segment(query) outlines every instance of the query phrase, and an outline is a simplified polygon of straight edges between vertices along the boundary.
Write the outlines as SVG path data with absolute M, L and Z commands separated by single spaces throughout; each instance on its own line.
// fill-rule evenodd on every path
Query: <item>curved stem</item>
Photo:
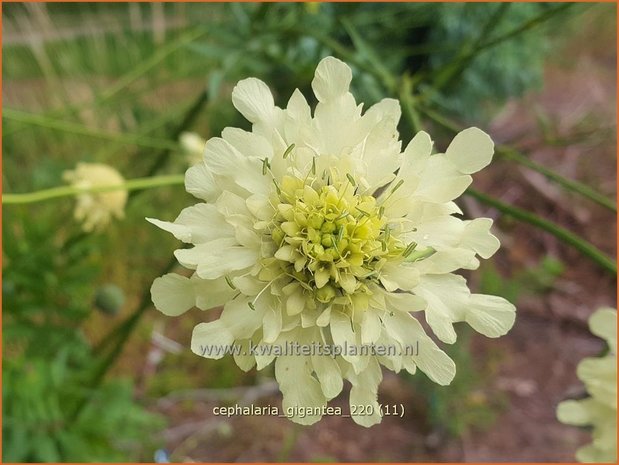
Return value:
M 405 75 L 402 80 L 402 84 L 400 89 L 399 98 L 403 108 L 403 112 L 405 117 L 412 129 L 411 133 L 415 133 L 423 129 L 419 114 L 415 106 L 415 103 L 413 95 L 412 80 L 409 75 Z
M 616 213 L 617 213 L 617 205 L 610 199 L 586 185 L 578 181 L 572 180 L 564 177 L 554 171 L 536 163 L 520 153 L 515 149 L 505 145 L 497 146 L 496 154 L 506 159 L 514 162 L 526 167 L 543 175 L 552 181 L 557 183 L 565 189 L 579 194 L 600 205 Z M 463 129 L 457 124 L 434 111 L 424 107 L 419 110 L 434 121 L 452 132 L 458 132 Z
M 616 275 L 617 273 L 617 267 L 616 262 L 607 256 L 593 245 L 584 239 L 552 222 L 525 210 L 502 202 L 490 196 L 469 188 L 465 193 L 471 196 L 482 202 L 492 206 L 503 213 L 511 216 L 516 219 L 530 224 L 553 235 L 565 243 L 570 245 L 608 271 Z M 404 116 L 409 119 L 411 125 L 420 124 L 412 120 L 413 115 L 404 110 Z M 448 127 L 449 128 L 458 132 L 459 128 Z
M 62 197 L 73 196 L 86 193 L 97 193 L 121 190 L 132 191 L 171 185 L 182 185 L 184 182 L 184 175 L 166 175 L 160 176 L 130 179 L 123 184 L 95 186 L 88 188 L 68 186 L 62 186 L 33 192 L 16 194 L 2 194 L 2 204 L 22 204 L 38 202 Z
M 617 274 L 617 263 L 590 243 L 573 233 L 552 222 L 523 209 L 502 202 L 496 199 L 471 188 L 467 189 L 466 194 L 498 210 L 503 213 L 521 221 L 531 224 L 551 234 L 559 239 L 563 242 L 570 245 L 595 262 L 603 268 L 615 275 Z
M 103 381 L 104 377 L 121 353 L 123 348 L 133 331 L 137 326 L 142 316 L 151 305 L 150 287 L 144 291 L 139 305 L 136 310 L 109 333 L 105 342 L 115 341 L 114 346 L 110 348 L 106 355 L 99 364 L 94 367 L 92 376 L 85 386 L 89 389 L 94 389 Z M 70 413 L 70 419 L 76 420 L 83 409 L 89 402 L 89 397 L 83 397 L 77 404 L 74 410 Z M 169 272 L 174 266 L 177 260 L 173 257 L 163 269 L 161 275 Z M 100 355 L 105 345 L 100 344 L 94 351 Z
M 150 148 L 174 150 L 178 148 L 178 143 L 176 142 L 137 135 L 127 134 L 117 134 L 105 132 L 76 123 L 60 120 L 42 115 L 38 115 L 4 107 L 2 115 L 3 119 L 34 125 L 54 130 L 98 138 L 120 143 L 131 144 Z
M 456 59 L 437 71 L 435 80 L 430 88 L 432 92 L 436 92 L 455 80 L 461 74 L 477 55 L 486 50 L 496 46 L 517 36 L 547 21 L 556 15 L 573 6 L 572 4 L 566 3 L 555 8 L 547 10 L 528 20 L 506 33 L 499 36 L 492 40 L 484 41 L 485 37 L 490 34 L 491 30 L 497 26 L 501 17 L 505 12 L 509 4 L 507 3 L 501 5 L 495 14 L 485 26 L 484 31 L 467 51 L 466 47 L 463 53 L 459 55 Z
M 126 98 L 127 88 L 138 79 L 150 71 L 169 56 L 190 43 L 198 39 L 209 32 L 209 29 L 200 28 L 190 30 L 179 36 L 174 40 L 156 49 L 152 55 L 145 60 L 139 63 L 125 74 L 119 77 L 112 86 L 104 90 L 92 100 L 67 106 L 58 110 L 53 110 L 42 116 L 46 118 L 60 118 L 69 117 L 81 110 L 89 108 L 95 108 L 103 104 L 118 98 Z M 19 132 L 22 128 L 20 127 L 6 133 L 5 136 L 11 135 Z

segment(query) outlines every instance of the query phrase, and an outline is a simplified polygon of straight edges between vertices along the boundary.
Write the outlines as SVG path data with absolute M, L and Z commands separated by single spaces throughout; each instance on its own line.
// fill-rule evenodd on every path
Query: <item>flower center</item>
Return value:
M 349 303 L 351 294 L 369 293 L 367 285 L 369 281 L 377 280 L 379 271 L 389 256 L 401 255 L 407 245 L 392 236 L 383 210 L 372 195 L 358 195 L 355 180 L 349 175 L 343 177 L 331 172 L 326 180 L 313 176 L 302 178 L 286 175 L 274 191 L 270 202 L 276 207 L 276 214 L 268 229 L 270 235 L 277 248 L 274 258 L 285 273 L 295 280 L 320 303 Z

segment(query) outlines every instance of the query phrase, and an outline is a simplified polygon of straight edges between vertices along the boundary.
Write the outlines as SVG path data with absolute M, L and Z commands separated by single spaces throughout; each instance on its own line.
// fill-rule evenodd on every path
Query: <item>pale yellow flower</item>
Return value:
M 205 357 L 221 358 L 223 354 L 203 350 L 207 347 L 259 345 L 280 348 L 292 341 L 305 345 L 398 347 L 400 352 L 384 355 L 345 352 L 335 356 L 308 354 L 235 354 L 235 360 L 242 369 L 261 369 L 275 361 L 275 374 L 283 394 L 283 408 L 314 407 L 317 413 L 292 418 L 307 425 L 321 418 L 319 410 L 342 391 L 344 379 L 351 383 L 350 404 L 372 407 L 350 410 L 355 422 L 368 427 L 382 420 L 376 394 L 382 377 L 381 365 L 391 370 L 415 373 L 418 368 L 437 384 L 448 385 L 455 375 L 455 364 L 428 336 L 417 318 L 423 316 L 440 341 L 451 344 L 457 339 L 453 324 L 462 320 L 489 338 L 501 336 L 513 326 L 516 308 L 502 298 L 470 293 L 464 278 L 452 273 L 460 268 L 475 269 L 480 265 L 477 257 L 488 258 L 497 251 L 500 242 L 490 233 L 491 219 L 462 220 L 453 215 L 462 213 L 454 201 L 472 181 L 471 174 L 487 166 L 493 156 L 493 142 L 483 131 L 473 127 L 458 134 L 444 153 L 432 154 L 432 142 L 427 132 L 418 133 L 403 152 L 397 129 L 401 109 L 397 100 L 385 99 L 363 112 L 348 89 L 353 75 L 349 66 L 330 56 L 319 63 L 312 86 L 319 103 L 313 111 L 297 89 L 284 109 L 277 107 L 267 85 L 254 77 L 240 81 L 231 94 L 234 106 L 253 124 L 251 133 L 232 127 L 206 143 L 203 161 L 186 172 L 186 190 L 204 202 L 183 210 L 175 222 L 148 220 L 195 247 L 174 252 L 181 265 L 195 272 L 190 278 L 171 273 L 154 281 L 151 291 L 154 304 L 162 313 L 178 316 L 194 306 L 204 310 L 224 304 L 220 319 L 198 325 L 193 331 L 192 350 Z M 405 354 L 406 347 L 419 346 L 419 353 Z
M 179 138 L 180 144 L 186 156 L 187 162 L 190 165 L 194 165 L 201 162 L 206 144 L 206 140 L 197 134 L 192 132 L 182 132 Z
M 576 454 L 576 458 L 581 462 L 610 462 L 615 463 L 617 459 L 617 362 L 616 358 L 617 344 L 617 314 L 616 309 L 603 308 L 596 311 L 589 320 L 589 326 L 592 333 L 606 340 L 609 347 L 609 353 L 605 357 L 593 358 L 586 358 L 578 365 L 577 374 L 585 385 L 590 397 L 582 400 L 569 400 L 560 403 L 557 410 L 558 419 L 565 424 L 584 426 L 592 425 L 592 443 L 579 449 Z
M 85 163 L 79 162 L 74 170 L 68 170 L 63 173 L 63 178 L 73 186 L 86 191 L 76 196 L 77 201 L 74 213 L 75 218 L 81 223 L 84 230 L 88 232 L 104 228 L 114 216 L 119 219 L 124 218 L 124 209 L 128 195 L 126 190 L 118 190 L 97 193 L 87 192 L 91 187 L 121 185 L 125 182 L 123 177 L 113 168 L 105 164 Z

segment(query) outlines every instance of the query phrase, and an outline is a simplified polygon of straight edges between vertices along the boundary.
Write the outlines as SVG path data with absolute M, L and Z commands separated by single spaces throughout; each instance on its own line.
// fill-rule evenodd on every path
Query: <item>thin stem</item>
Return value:
M 133 314 L 128 317 L 116 327 L 110 330 L 92 351 L 98 356 L 103 355 L 108 350 L 108 354 L 95 370 L 89 384 L 91 389 L 96 388 L 103 380 L 105 376 L 122 352 L 124 346 L 146 310 L 151 306 L 150 287 L 143 294 L 140 304 Z M 182 131 L 191 126 L 208 100 L 208 93 L 204 90 L 189 108 L 183 119 L 171 132 L 170 137 L 177 138 Z M 150 175 L 156 173 L 167 161 L 171 151 L 165 148 L 157 156 L 148 171 Z M 72 419 L 77 419 L 82 410 L 90 401 L 84 397 L 77 406 L 72 415 Z M 159 275 L 167 274 L 175 265 L 176 259 L 172 258 Z M 145 178 L 148 179 L 157 179 L 166 178 L 166 175 L 155 178 Z M 184 176 L 176 176 L 183 183 Z M 128 202 L 132 201 L 136 196 L 130 196 Z M 109 349 L 108 346 L 114 341 L 115 345 Z
M 392 75 L 388 80 L 390 82 L 385 82 L 385 75 L 372 66 L 364 60 L 359 59 L 357 55 L 351 50 L 330 37 L 322 34 L 317 28 L 311 29 L 300 26 L 296 28 L 296 31 L 301 34 L 309 36 L 315 39 L 324 46 L 330 49 L 338 56 L 355 65 L 359 68 L 367 72 L 385 85 L 388 86 L 393 82 L 397 82 Z M 392 87 L 391 91 L 396 91 Z
M 116 84 L 104 91 L 99 98 L 96 99 L 94 103 L 96 105 L 108 100 L 117 95 L 127 87 L 153 68 L 174 52 L 207 33 L 207 29 L 189 30 L 186 34 L 181 35 L 177 40 L 170 42 L 166 45 L 157 49 L 155 53 L 150 57 L 136 66 L 130 71 L 119 79 Z
M 509 4 L 504 4 L 497 11 L 491 20 L 486 25 L 487 32 L 481 35 L 474 45 L 469 51 L 459 55 L 456 59 L 439 70 L 434 83 L 430 88 L 432 92 L 436 92 L 451 82 L 459 75 L 474 58 L 482 52 L 487 50 L 515 37 L 543 23 L 573 5 L 569 3 L 565 3 L 558 7 L 546 11 L 523 23 L 519 26 L 500 36 L 488 41 L 482 41 L 488 31 L 496 27 L 500 18 L 506 10 L 504 6 Z
M 204 29 L 193 29 L 175 39 L 164 46 L 157 49 L 150 57 L 138 64 L 125 74 L 118 79 L 115 84 L 105 90 L 91 101 L 72 105 L 61 109 L 49 112 L 45 117 L 65 117 L 74 114 L 82 109 L 96 107 L 101 105 L 111 100 L 120 95 L 127 87 L 179 49 L 196 40 L 208 32 L 210 32 Z M 6 134 L 7 136 L 17 132 L 22 128 L 18 128 Z
M 616 203 L 588 186 L 577 181 L 568 179 L 549 169 L 532 161 L 511 147 L 503 146 L 499 146 L 496 153 L 504 158 L 515 162 L 521 165 L 529 168 L 545 176 L 568 190 L 575 192 L 608 209 L 617 214 L 617 207 Z
M 151 306 L 150 286 L 143 294 L 139 305 L 136 310 L 108 334 L 106 343 L 113 339 L 116 342 L 107 355 L 95 368 L 92 377 L 87 385 L 88 390 L 95 389 L 103 380 L 106 374 L 120 354 L 131 334 L 136 327 L 145 311 Z M 79 402 L 69 417 L 73 420 L 77 419 L 84 407 L 89 403 L 90 399 L 85 395 Z M 173 268 L 176 262 L 176 258 L 172 258 L 159 274 L 166 274 Z M 98 345 L 97 350 L 101 350 L 104 346 Z M 110 335 L 115 336 L 110 339 Z
M 121 190 L 132 191 L 172 185 L 182 185 L 184 182 L 184 175 L 167 175 L 163 176 L 139 178 L 132 179 L 120 184 L 95 186 L 87 188 L 70 186 L 61 186 L 33 192 L 16 194 L 2 194 L 2 204 L 25 204 L 49 200 L 62 197 L 73 196 L 86 193 L 97 193 Z
M 344 18 L 341 18 L 340 21 L 352 40 L 356 50 L 367 60 L 367 66 L 373 70 L 373 74 L 381 81 L 390 92 L 397 92 L 398 80 L 383 63 L 383 62 L 372 47 L 364 40 L 361 34 L 359 34 L 353 24 Z
M 120 143 L 133 144 L 144 147 L 160 149 L 174 150 L 178 148 L 178 143 L 171 141 L 152 138 L 139 135 L 107 133 L 75 123 L 59 120 L 42 115 L 37 115 L 4 107 L 2 117 L 10 120 L 38 126 L 63 132 L 65 132 L 98 138 Z
M 576 193 L 616 213 L 617 213 L 617 206 L 615 202 L 588 186 L 578 181 L 572 180 L 564 177 L 554 171 L 536 163 L 525 156 L 512 147 L 505 145 L 501 145 L 496 148 L 496 154 L 501 157 L 519 164 L 539 173 L 561 186 L 565 189 Z M 420 111 L 434 121 L 449 130 L 457 133 L 463 129 L 459 125 L 434 111 L 423 107 Z
M 502 3 L 487 21 L 477 39 L 469 41 L 469 43 L 464 45 L 457 57 L 443 68 L 439 70 L 432 89 L 434 91 L 439 90 L 450 82 L 463 71 L 476 55 L 482 48 L 485 38 L 491 35 L 493 30 L 499 25 L 502 18 L 509 8 L 511 3 Z
M 415 133 L 422 130 L 423 128 L 420 117 L 415 105 L 412 86 L 412 80 L 409 76 L 405 75 L 402 80 L 402 84 L 400 89 L 399 98 L 402 105 L 405 118 L 408 122 L 412 130 L 411 132 Z
M 492 40 L 481 44 L 477 49 L 476 53 L 491 48 L 520 34 L 534 28 L 550 19 L 556 15 L 574 6 L 574 3 L 564 3 L 562 5 L 547 11 L 537 16 L 506 33 Z
M 498 210 L 516 219 L 530 224 L 553 235 L 565 243 L 572 246 L 591 259 L 596 263 L 608 271 L 616 275 L 617 271 L 616 263 L 593 245 L 577 235 L 551 222 L 523 209 L 504 203 L 499 200 L 470 188 L 465 193 L 471 196 L 482 202 L 492 206 Z M 410 118 L 412 117 L 405 111 L 404 116 Z M 451 127 L 449 129 L 455 129 Z
M 204 106 L 208 101 L 209 94 L 207 90 L 203 90 L 188 108 L 184 116 L 176 126 L 169 132 L 169 138 L 173 140 L 178 140 L 181 133 L 193 125 L 194 121 L 198 118 Z M 154 174 L 164 165 L 172 151 L 170 148 L 165 148 L 157 155 L 150 169 L 148 170 L 147 175 L 150 176 Z
M 593 245 L 575 234 L 559 226 L 552 222 L 523 209 L 502 202 L 494 198 L 470 188 L 466 190 L 466 194 L 516 219 L 530 224 L 551 234 L 559 239 L 563 242 L 570 245 L 576 249 L 606 270 L 615 275 L 617 274 L 617 263 Z

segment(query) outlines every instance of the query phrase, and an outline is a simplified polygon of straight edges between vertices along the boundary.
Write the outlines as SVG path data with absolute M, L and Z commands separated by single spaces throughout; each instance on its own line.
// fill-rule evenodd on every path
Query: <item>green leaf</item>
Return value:
M 36 459 L 31 461 L 44 462 L 59 462 L 61 458 L 56 442 L 53 437 L 47 436 L 48 435 L 37 434 L 31 439 L 33 443 L 33 452 Z

